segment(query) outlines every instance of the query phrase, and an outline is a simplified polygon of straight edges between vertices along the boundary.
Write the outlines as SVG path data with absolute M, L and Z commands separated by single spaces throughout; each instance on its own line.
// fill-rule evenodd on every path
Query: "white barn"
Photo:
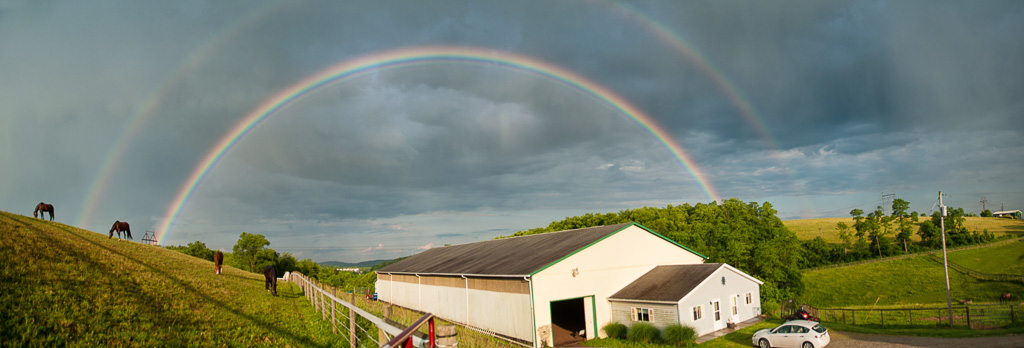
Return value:
M 702 265 L 706 257 L 638 224 L 625 223 L 487 241 L 431 249 L 378 270 L 376 290 L 381 301 L 424 312 L 452 321 L 540 347 L 557 345 L 605 335 L 599 328 L 614 320 L 630 326 L 635 321 L 649 321 L 661 327 L 669 323 L 657 318 L 672 316 L 678 322 L 691 325 L 701 333 L 724 327 L 727 320 L 739 322 L 760 314 L 759 281 L 727 265 L 715 264 L 694 274 L 670 267 L 671 272 L 662 275 L 662 266 Z M 703 303 L 712 303 L 714 299 L 725 301 L 737 299 L 744 304 L 735 316 L 720 315 L 718 320 L 687 321 L 689 309 Z M 678 291 L 656 307 L 637 284 L 658 283 L 686 283 L 689 290 L 677 297 Z M 724 276 L 725 284 L 714 280 Z M 629 311 L 630 317 L 622 317 L 623 311 Z

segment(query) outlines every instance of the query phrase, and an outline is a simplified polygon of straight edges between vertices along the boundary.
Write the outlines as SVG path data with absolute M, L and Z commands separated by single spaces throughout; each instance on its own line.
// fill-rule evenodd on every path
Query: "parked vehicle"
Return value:
M 800 308 L 791 315 L 782 319 L 791 320 L 801 320 L 820 321 L 818 317 L 813 316 L 802 308 Z
M 765 329 L 757 331 L 752 337 L 752 341 L 754 345 L 760 348 L 768 348 L 775 347 L 784 348 L 788 347 L 807 348 L 818 348 L 827 346 L 830 341 L 830 336 L 828 330 L 818 322 L 806 320 L 792 320 L 772 329 Z

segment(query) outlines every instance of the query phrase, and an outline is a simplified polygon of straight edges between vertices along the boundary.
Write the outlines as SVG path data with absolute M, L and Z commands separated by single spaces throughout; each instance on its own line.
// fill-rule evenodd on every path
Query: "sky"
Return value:
M 54 204 L 57 221 L 102 233 L 116 220 L 130 222 L 136 242 L 149 230 L 166 246 L 201 241 L 212 249 L 230 251 L 242 232 L 264 234 L 274 250 L 321 262 L 393 259 L 434 247 L 492 239 L 573 216 L 652 206 L 707 203 L 731 198 L 772 205 L 781 219 L 846 217 L 851 209 L 874 210 L 888 193 L 910 202 L 911 211 L 934 212 L 941 190 L 944 204 L 975 212 L 1024 209 L 1024 3 L 1017 1 L 627 1 L 365 1 L 0 1 L 0 210 L 28 216 L 39 201 Z

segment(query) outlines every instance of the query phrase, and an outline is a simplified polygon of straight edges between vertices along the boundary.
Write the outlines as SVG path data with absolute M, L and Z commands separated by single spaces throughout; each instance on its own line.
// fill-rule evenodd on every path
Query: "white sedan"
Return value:
M 753 335 L 752 340 L 753 344 L 760 348 L 783 347 L 816 348 L 825 347 L 830 341 L 830 336 L 827 329 L 817 322 L 805 320 L 792 320 L 772 329 L 763 329 L 758 331 Z

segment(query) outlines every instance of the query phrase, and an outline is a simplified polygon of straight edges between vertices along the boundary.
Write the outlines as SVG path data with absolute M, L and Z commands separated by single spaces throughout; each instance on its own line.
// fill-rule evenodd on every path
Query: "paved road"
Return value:
M 832 331 L 832 340 L 827 348 L 899 348 L 922 347 L 940 347 L 999 348 L 1024 347 L 1024 335 L 1015 335 L 995 337 L 967 338 L 942 338 L 907 336 L 880 335 L 842 332 Z

